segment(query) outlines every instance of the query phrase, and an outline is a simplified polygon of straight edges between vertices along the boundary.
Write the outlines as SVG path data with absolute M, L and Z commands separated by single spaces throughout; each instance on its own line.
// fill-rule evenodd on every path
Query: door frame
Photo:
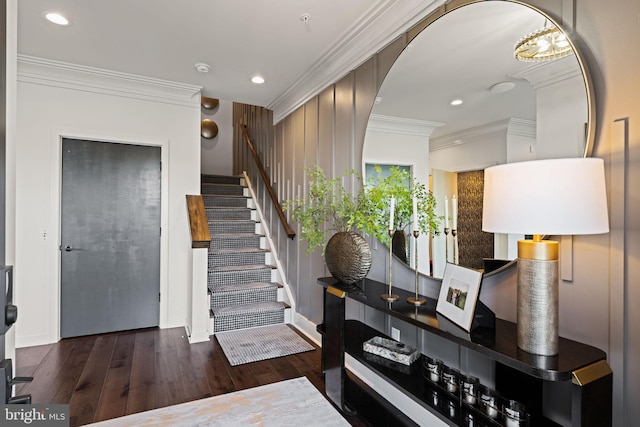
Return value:
M 61 282 L 61 253 L 59 249 L 61 244 L 61 208 L 62 186 L 62 138 L 79 139 L 100 142 L 161 147 L 161 225 L 162 233 L 160 239 L 160 275 L 159 328 L 168 328 L 168 236 L 169 224 L 168 219 L 169 181 L 169 141 L 155 138 L 135 137 L 128 135 L 121 135 L 108 130 L 102 131 L 70 129 L 57 129 L 52 132 L 50 179 L 51 190 L 50 211 L 48 232 L 51 236 L 47 253 L 50 254 L 49 271 L 50 277 L 55 277 L 56 290 L 52 299 L 49 304 L 49 331 L 48 335 L 54 338 L 56 342 L 60 340 Z

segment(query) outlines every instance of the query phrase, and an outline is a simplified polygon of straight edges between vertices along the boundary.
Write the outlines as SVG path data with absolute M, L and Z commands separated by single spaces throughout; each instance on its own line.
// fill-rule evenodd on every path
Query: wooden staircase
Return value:
M 211 238 L 208 256 L 208 287 L 210 302 L 210 330 L 213 335 L 220 332 L 279 323 L 284 323 L 290 306 L 284 301 L 284 293 L 277 269 L 273 266 L 272 256 L 262 232 L 262 226 L 257 217 L 253 201 L 249 195 L 243 177 L 207 175 L 202 175 L 201 187 Z

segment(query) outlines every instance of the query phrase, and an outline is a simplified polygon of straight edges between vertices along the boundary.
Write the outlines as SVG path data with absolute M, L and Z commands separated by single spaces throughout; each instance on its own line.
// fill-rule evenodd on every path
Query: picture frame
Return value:
M 446 263 L 442 283 L 436 307 L 436 312 L 441 314 L 468 332 L 470 331 L 478 299 L 482 277 L 483 275 L 482 271 L 471 269 L 450 263 Z

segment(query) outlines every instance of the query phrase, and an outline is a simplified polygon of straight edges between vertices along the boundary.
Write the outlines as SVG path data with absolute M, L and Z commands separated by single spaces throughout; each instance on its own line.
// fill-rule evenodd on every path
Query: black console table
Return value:
M 543 389 L 545 385 L 559 388 L 560 393 L 570 390 L 570 402 L 571 426 L 610 426 L 612 411 L 612 373 L 606 361 L 606 354 L 599 349 L 568 339 L 560 338 L 558 356 L 537 356 L 518 349 L 516 343 L 516 324 L 496 318 L 494 328 L 478 326 L 469 334 L 450 325 L 435 312 L 436 300 L 427 299 L 427 304 L 417 307 L 405 301 L 414 293 L 395 288 L 393 292 L 401 297 L 397 302 L 389 303 L 379 297 L 389 289 L 386 284 L 366 279 L 356 285 L 346 285 L 333 278 L 319 278 L 317 283 L 324 287 L 324 323 L 317 328 L 322 336 L 322 359 L 326 393 L 333 402 L 345 412 L 362 411 L 363 399 L 368 412 L 374 413 L 373 425 L 385 425 L 388 417 L 402 424 L 412 424 L 410 420 L 344 368 L 345 353 L 349 355 L 449 425 L 469 425 L 465 415 L 465 406 L 454 400 L 433 399 L 434 392 L 428 382 L 423 380 L 423 364 L 420 359 L 402 371 L 373 361 L 363 351 L 363 342 L 375 336 L 386 335 L 356 320 L 345 320 L 345 299 L 349 298 L 479 353 L 495 361 L 495 387 L 501 395 L 524 403 L 531 415 L 531 426 L 558 425 L 543 416 Z M 383 407 L 384 416 L 372 409 L 375 405 Z M 502 425 L 481 420 L 477 425 Z

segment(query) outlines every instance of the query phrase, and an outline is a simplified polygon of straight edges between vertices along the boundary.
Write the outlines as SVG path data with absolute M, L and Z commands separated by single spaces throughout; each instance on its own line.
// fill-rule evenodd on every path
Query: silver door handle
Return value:
M 74 250 L 83 250 L 79 248 L 74 248 L 70 245 L 66 245 L 64 248 L 61 246 L 60 245 L 60 250 L 63 250 L 67 252 L 70 252 Z

